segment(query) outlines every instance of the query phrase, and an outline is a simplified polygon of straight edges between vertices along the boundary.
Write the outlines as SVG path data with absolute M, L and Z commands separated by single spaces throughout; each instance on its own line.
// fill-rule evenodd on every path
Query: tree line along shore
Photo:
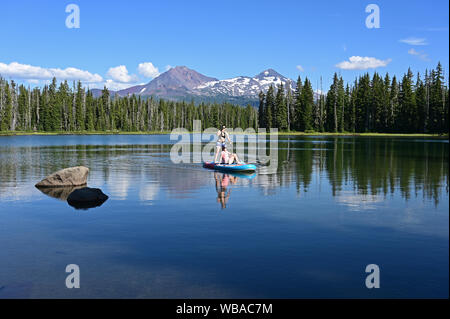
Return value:
M 193 120 L 201 120 L 203 128 L 222 126 L 259 129 L 257 127 L 277 128 L 281 134 L 368 135 L 407 135 L 428 136 L 449 134 L 449 91 L 440 62 L 435 69 L 425 71 L 424 75 L 418 74 L 414 75 L 410 69 L 399 79 L 386 73 L 383 77 L 376 72 L 371 76 L 367 73 L 358 77 L 354 82 L 345 84 L 341 76 L 334 74 L 333 81 L 327 93 L 315 96 L 310 80 L 298 78 L 296 87 L 293 91 L 280 85 L 276 87 L 271 86 L 267 92 L 259 94 L 259 108 L 228 103 L 201 103 L 197 105 L 193 102 L 149 98 L 133 95 L 124 97 L 114 96 L 104 87 L 101 96 L 96 97 L 78 81 L 71 86 L 65 81 L 58 83 L 56 79 L 43 87 L 31 88 L 0 78 L 0 135 L 42 134 L 162 134 L 179 127 L 193 131 Z
M 439 134 L 411 133 L 361 133 L 339 132 L 335 133 L 329 132 L 307 132 L 285 131 L 283 132 L 278 132 L 274 133 L 268 132 L 255 132 L 256 135 L 268 135 L 291 136 L 302 136 L 309 137 L 320 136 L 341 137 L 345 136 L 352 137 L 401 137 L 422 138 L 445 139 L 449 139 L 449 133 Z M 0 136 L 44 136 L 67 135 L 168 135 L 172 133 L 172 131 L 138 131 L 134 132 L 130 131 L 57 131 L 51 132 L 29 131 L 0 131 Z M 248 134 L 248 132 L 234 132 L 231 130 L 232 135 Z M 200 133 L 202 132 L 190 131 L 189 134 L 196 133 Z

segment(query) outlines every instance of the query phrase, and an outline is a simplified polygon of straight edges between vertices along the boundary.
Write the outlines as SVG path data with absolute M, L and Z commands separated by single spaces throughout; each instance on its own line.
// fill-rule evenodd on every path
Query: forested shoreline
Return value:
M 435 69 L 425 72 L 423 78 L 420 74 L 414 75 L 409 69 L 400 80 L 387 74 L 383 77 L 375 72 L 372 77 L 367 73 L 361 76 L 352 83 L 345 84 L 341 76 L 334 74 L 333 82 L 326 95 L 315 96 L 310 80 L 298 78 L 296 89 L 292 91 L 281 86 L 269 88 L 267 93 L 260 92 L 259 109 L 249 105 L 245 107 L 229 103 L 202 103 L 195 105 L 193 101 L 174 101 L 151 98 L 145 99 L 135 95 L 124 97 L 112 96 L 105 87 L 100 97 L 94 97 L 91 90 L 84 88 L 80 81 L 71 85 L 66 81 L 59 83 L 55 80 L 41 88 L 31 88 L 0 78 L 0 132 L 105 132 L 109 131 L 126 132 L 165 132 L 181 126 L 192 131 L 193 120 L 201 120 L 203 128 L 220 126 L 224 124 L 230 127 L 250 128 L 267 127 L 277 128 L 282 132 L 379 133 L 416 133 L 447 134 L 449 130 L 449 94 L 440 62 Z
M 353 84 L 345 84 L 342 78 L 335 73 L 332 84 L 326 95 L 321 95 L 315 100 L 311 82 L 306 78 L 303 83 L 300 76 L 297 81 L 297 86 L 294 92 L 270 88 L 266 94 L 260 94 L 259 115 L 259 123 L 261 127 L 277 127 L 282 131 L 289 130 L 304 132 L 397 133 L 428 133 L 441 134 L 449 132 L 449 116 L 448 112 L 449 104 L 448 86 L 445 85 L 442 66 L 440 62 L 434 70 L 426 71 L 423 79 L 419 73 L 414 77 L 410 68 L 400 81 L 395 75 L 391 79 L 388 73 L 383 77 L 375 72 L 372 77 L 367 73 L 355 80 Z

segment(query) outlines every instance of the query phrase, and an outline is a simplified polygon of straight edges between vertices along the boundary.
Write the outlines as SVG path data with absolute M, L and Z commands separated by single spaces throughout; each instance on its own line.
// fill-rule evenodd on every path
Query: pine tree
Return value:
M 423 82 L 420 77 L 420 75 L 418 72 L 416 80 L 416 86 L 415 84 L 416 89 L 415 96 L 417 108 L 417 121 L 413 131 L 416 132 L 424 132 L 425 125 L 426 111 L 426 93 L 425 86 Z
M 272 113 L 275 107 L 274 104 L 275 104 L 274 91 L 273 86 L 271 85 L 268 90 L 266 94 L 265 113 L 265 122 L 267 126 L 267 129 L 274 127 L 275 123 L 273 119 L 273 113 Z
M 356 132 L 369 132 L 370 112 L 371 98 L 371 94 L 370 79 L 369 74 L 365 73 L 362 77 L 359 78 L 358 84 L 355 101 L 355 105 L 356 113 L 355 111 Z
M 390 116 L 390 108 L 391 82 L 390 77 L 388 73 L 386 73 L 384 80 L 383 90 L 382 105 L 383 109 L 382 114 L 382 122 L 381 124 L 382 128 L 382 132 L 388 132 L 389 130 Z
M 58 100 L 60 111 L 61 116 L 61 120 L 60 118 L 62 128 L 66 131 L 70 130 L 70 122 L 69 115 L 71 111 L 71 107 L 70 106 L 72 102 L 72 98 L 70 93 L 70 89 L 68 84 L 66 80 L 60 84 L 58 91 Z
M 300 124 L 302 104 L 302 92 L 303 86 L 302 81 L 300 76 L 299 75 L 296 84 L 296 88 L 294 92 L 294 102 L 293 100 L 294 106 L 294 112 L 293 121 L 294 123 L 293 128 L 298 131 L 301 131 Z
M 84 131 L 85 129 L 85 112 L 83 111 L 84 107 L 83 107 L 85 102 L 84 95 L 85 97 L 85 92 L 80 81 L 78 81 L 77 85 L 77 89 L 75 102 L 76 126 L 76 130 L 80 131 Z
M 277 91 L 276 99 L 275 103 L 276 107 L 276 120 L 277 124 L 276 126 L 282 131 L 286 131 L 288 127 L 287 113 L 287 108 L 285 96 L 284 88 L 283 84 L 280 84 Z
M 60 109 L 60 105 L 57 92 L 57 83 L 56 78 L 53 78 L 52 82 L 49 86 L 48 92 L 48 96 L 49 98 L 47 108 L 48 106 L 48 111 L 47 115 L 48 115 L 47 121 L 49 130 L 52 131 L 56 131 L 61 129 L 60 124 L 61 114 Z
M 41 130 L 46 131 L 53 131 L 52 112 L 50 101 L 49 87 L 46 84 L 43 89 L 43 92 L 41 96 L 41 101 L 40 103 L 42 106 L 41 110 L 42 114 L 40 117 L 42 118 L 42 126 Z
M 294 112 L 293 94 L 292 93 L 290 81 L 287 86 L 286 93 L 286 99 L 287 119 L 287 130 L 290 131 L 291 131 L 291 127 L 292 119 Z
M 370 111 L 369 130 L 373 132 L 382 132 L 384 127 L 384 83 L 383 79 L 379 76 L 377 72 L 375 72 L 372 79 L 371 102 Z
M 408 72 L 404 75 L 400 86 L 399 105 L 401 117 L 399 119 L 400 128 L 402 132 L 412 133 L 414 126 L 414 120 L 416 112 L 416 106 L 412 83 L 413 76 L 411 70 L 408 68 Z
M 352 90 L 351 89 L 350 100 L 350 105 L 348 109 L 349 117 L 349 129 L 347 129 L 351 132 L 356 132 L 356 110 L 357 92 L 358 94 L 357 86 L 357 82 L 355 79 L 355 84 Z
M 344 119 L 345 107 L 345 95 L 344 82 L 342 77 L 339 77 L 338 86 L 337 106 L 336 113 L 337 123 L 338 121 L 337 130 L 342 133 L 345 129 Z
M 314 102 L 314 94 L 311 83 L 308 78 L 305 78 L 304 85 L 301 92 L 300 101 L 301 101 L 299 119 L 299 125 L 300 131 L 311 131 L 313 128 L 313 118 L 312 113 Z
M 390 92 L 390 107 L 388 121 L 388 130 L 391 132 L 395 132 L 399 130 L 399 127 L 396 126 L 398 120 L 399 108 L 399 86 L 397 82 L 396 76 L 394 75 L 392 80 Z
M 85 126 L 88 131 L 93 131 L 95 130 L 94 119 L 94 101 L 92 93 L 90 90 L 88 90 L 86 98 L 86 122 Z
M 327 95 L 326 102 L 326 121 L 325 130 L 329 132 L 338 132 L 339 129 L 340 115 L 342 109 L 343 97 L 344 94 L 343 83 L 338 77 L 337 73 L 334 74 L 333 82 Z
M 8 131 L 11 129 L 12 115 L 12 108 L 13 110 L 11 96 L 10 87 L 8 83 L 4 86 L 4 96 L 2 104 L 3 104 L 3 107 L 1 115 L 1 130 L 4 131 Z
M 16 129 L 19 130 L 28 130 L 28 109 L 29 111 L 28 102 L 29 99 L 28 94 L 28 90 L 22 85 L 19 86 L 18 108 L 18 121 Z
M 352 97 L 352 93 L 349 85 L 347 84 L 346 88 L 345 89 L 344 104 L 344 108 L 342 116 L 343 118 L 343 131 L 348 132 L 352 132 L 353 129 L 352 124 L 353 120 L 352 115 L 353 117 Z
M 434 69 L 431 73 L 430 102 L 429 123 L 429 128 L 430 132 L 435 133 L 444 133 L 445 119 L 444 120 L 445 113 L 445 94 L 443 88 L 443 71 L 441 63 L 439 62 L 435 70 Z
M 266 127 L 265 118 L 265 106 L 264 108 L 265 100 L 265 94 L 261 91 L 259 94 L 259 103 L 258 122 L 259 120 L 258 127 L 260 128 L 264 128 Z M 218 127 L 221 125 L 219 124 L 215 125 Z

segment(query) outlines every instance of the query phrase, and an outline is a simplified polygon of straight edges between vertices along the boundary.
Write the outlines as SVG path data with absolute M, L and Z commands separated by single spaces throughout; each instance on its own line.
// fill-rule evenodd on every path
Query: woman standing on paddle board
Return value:
M 222 150 L 222 147 L 226 146 L 226 141 L 227 139 L 231 146 L 232 144 L 232 142 L 229 136 L 228 132 L 226 132 L 226 127 L 227 126 L 223 125 L 221 131 L 220 129 L 217 133 L 218 138 L 216 144 L 216 151 L 214 161 L 216 163 L 218 163 L 218 157 Z

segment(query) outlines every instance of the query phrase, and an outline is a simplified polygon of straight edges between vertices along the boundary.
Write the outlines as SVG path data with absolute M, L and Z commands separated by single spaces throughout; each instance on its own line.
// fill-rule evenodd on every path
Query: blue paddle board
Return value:
M 203 167 L 211 169 L 213 169 L 225 172 L 253 172 L 256 170 L 256 166 L 253 164 L 244 164 L 246 163 L 238 164 L 222 164 L 211 162 L 203 162 Z

